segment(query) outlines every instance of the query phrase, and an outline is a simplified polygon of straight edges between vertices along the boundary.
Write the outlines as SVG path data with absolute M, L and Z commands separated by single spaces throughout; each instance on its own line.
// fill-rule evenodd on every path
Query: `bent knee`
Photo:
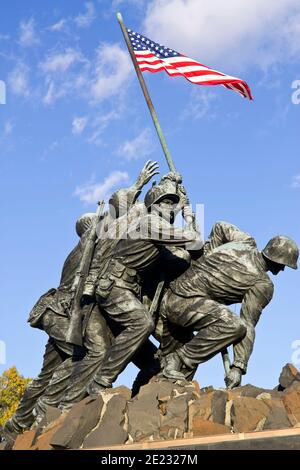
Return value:
M 133 328 L 141 331 L 147 335 L 151 334 L 154 331 L 155 327 L 154 322 L 151 316 L 147 315 L 144 315 L 142 316 L 134 322 L 132 326 Z
M 102 362 L 102 361 L 108 352 L 109 350 L 109 348 L 102 348 L 101 350 L 94 348 L 96 349 L 90 349 L 87 353 L 84 359 L 85 362 L 91 361 L 92 362 Z

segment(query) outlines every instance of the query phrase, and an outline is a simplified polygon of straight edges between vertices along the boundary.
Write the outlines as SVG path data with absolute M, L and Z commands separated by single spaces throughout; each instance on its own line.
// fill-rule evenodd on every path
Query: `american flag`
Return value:
M 147 71 L 154 73 L 164 70 L 171 76 L 183 76 L 192 83 L 202 85 L 222 85 L 238 93 L 247 99 L 252 100 L 251 90 L 246 82 L 236 77 L 230 76 L 212 69 L 190 58 L 185 56 L 170 48 L 162 45 L 130 29 L 127 29 L 128 34 L 138 63 L 139 67 L 142 72 Z

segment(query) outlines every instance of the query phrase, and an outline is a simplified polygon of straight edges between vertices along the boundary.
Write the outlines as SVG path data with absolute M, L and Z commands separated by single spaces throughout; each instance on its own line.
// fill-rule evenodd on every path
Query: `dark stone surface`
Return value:
M 39 424 L 36 430 L 36 433 L 35 438 L 33 443 L 35 443 L 37 439 L 42 433 L 44 429 L 61 416 L 61 412 L 62 411 L 57 408 L 51 406 L 47 406 L 45 414 L 43 418 Z
M 80 447 L 87 434 L 94 428 L 95 428 L 100 418 L 103 405 L 103 400 L 100 395 L 96 400 L 89 397 L 74 405 L 66 417 L 63 424 L 54 435 L 50 443 L 56 448 L 61 448 L 76 449 Z
M 211 407 L 212 405 L 212 418 L 211 418 L 214 423 L 224 424 L 225 422 L 226 403 L 228 398 L 228 394 L 226 392 L 217 390 L 213 394 Z
M 40 424 L 42 426 L 46 426 L 48 425 L 60 417 L 61 413 L 61 410 L 57 408 L 51 406 L 47 406 L 47 408 L 44 416 L 43 419 Z
M 200 388 L 200 394 L 205 394 L 214 390 L 213 386 L 205 386 L 207 387 Z
M 180 395 L 175 397 L 168 401 L 166 405 L 164 414 L 161 415 L 160 430 L 160 436 L 167 439 L 178 438 L 184 437 L 184 433 L 187 432 L 188 401 L 188 395 Z
M 294 391 L 300 392 L 300 381 L 294 381 L 289 387 L 282 392 L 282 396 L 284 396 Z
M 280 392 L 273 390 L 260 388 L 250 384 L 246 384 L 245 386 L 239 387 L 240 388 L 235 390 L 237 391 L 240 390 L 240 396 L 245 397 L 250 397 L 255 398 L 259 395 L 263 393 L 269 393 L 271 396 L 275 398 L 280 396 Z
M 100 423 L 85 439 L 83 443 L 83 448 L 91 448 L 101 446 L 123 444 L 125 443 L 128 437 L 128 433 L 123 429 L 125 411 L 126 409 L 126 400 L 124 396 L 116 394 L 114 394 L 107 404 L 106 409 Z
M 63 424 L 65 419 L 65 415 L 61 415 L 59 418 L 51 423 L 37 439 L 35 439 L 31 446 L 29 450 L 54 450 L 54 449 L 51 443 L 52 439 L 55 434 Z
M 32 429 L 34 430 L 30 430 L 18 435 L 15 442 L 13 446 L 13 450 L 21 450 L 23 449 L 28 450 L 32 445 L 34 441 L 36 433 L 36 430 Z
M 271 430 L 281 429 L 291 427 L 291 424 L 287 416 L 286 411 L 278 407 L 275 407 L 270 413 L 264 425 L 263 429 L 266 430 L 270 429 Z
M 278 400 L 264 400 L 264 403 L 269 407 L 270 411 L 265 423 L 263 427 L 264 430 L 273 430 L 287 428 L 291 427 L 291 423 L 288 418 L 287 412 L 284 405 L 282 401 L 277 399 Z
M 268 417 L 269 413 L 269 409 L 267 405 L 262 400 L 258 400 L 254 398 L 250 397 L 238 397 L 233 400 L 231 411 L 231 416 L 233 427 L 234 432 L 246 432 L 258 430 L 258 426 L 260 426 L 264 419 Z
M 204 420 L 198 417 L 194 417 L 191 430 L 194 438 L 195 437 L 218 435 L 227 434 L 231 432 L 230 428 L 222 424 L 216 423 L 215 423 L 211 421 Z
M 159 401 L 163 400 L 164 401 L 170 398 L 174 392 L 182 393 L 186 392 L 184 385 L 163 378 L 161 379 L 156 379 L 152 381 L 148 384 L 142 387 L 141 388 L 138 397 L 142 397 L 146 395 L 152 394 L 156 396 Z
M 227 392 L 220 390 L 210 390 L 206 394 L 202 393 L 199 397 L 190 404 L 189 409 L 189 431 L 192 431 L 193 421 L 194 417 L 200 418 L 206 420 L 207 420 L 223 425 L 225 424 L 225 420 L 226 404 L 228 396 Z
M 294 381 L 300 381 L 300 374 L 298 370 L 292 364 L 288 363 L 283 368 L 280 375 L 279 380 L 279 390 L 283 390 L 291 386 Z
M 122 385 L 122 386 L 115 387 L 108 391 L 110 392 L 108 393 L 121 395 L 127 400 L 130 400 L 131 398 L 131 390 L 127 387 Z
M 287 389 L 286 393 L 283 394 L 283 398 L 282 399 L 285 407 L 287 411 L 288 417 L 292 424 L 293 425 L 299 425 L 300 423 L 300 389 Z
M 136 441 L 142 440 L 145 436 L 157 435 L 160 427 L 160 415 L 158 399 L 158 395 L 160 391 L 164 394 L 170 393 L 170 387 L 172 388 L 173 384 L 167 382 L 163 382 L 163 388 L 159 387 L 161 382 L 153 382 L 141 388 L 141 391 L 137 397 L 128 403 L 128 416 L 129 426 L 128 431 L 132 438 Z

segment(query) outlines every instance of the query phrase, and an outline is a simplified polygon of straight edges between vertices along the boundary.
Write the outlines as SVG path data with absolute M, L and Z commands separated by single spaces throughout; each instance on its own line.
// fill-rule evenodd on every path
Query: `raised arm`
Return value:
M 113 193 L 109 201 L 110 207 L 110 211 L 113 218 L 117 218 L 123 215 L 133 206 L 141 192 L 143 187 L 150 181 L 152 177 L 158 174 L 158 166 L 157 162 L 148 160 L 142 169 L 135 183 L 130 187 L 121 189 Z

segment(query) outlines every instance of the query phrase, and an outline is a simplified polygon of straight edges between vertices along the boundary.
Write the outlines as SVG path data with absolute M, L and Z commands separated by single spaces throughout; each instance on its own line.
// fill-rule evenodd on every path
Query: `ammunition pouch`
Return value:
M 111 291 L 114 286 L 133 291 L 136 295 L 140 295 L 140 288 L 137 281 L 137 275 L 136 270 L 128 268 L 122 264 L 117 260 L 111 260 L 107 270 L 100 278 L 97 285 L 96 294 L 102 298 L 102 299 L 106 299 L 109 295 Z
M 114 284 L 114 280 L 107 277 L 103 277 L 99 280 L 96 291 L 97 296 L 102 297 L 100 298 L 106 299 L 109 295 L 112 289 Z
M 41 296 L 32 309 L 27 320 L 31 327 L 40 329 L 44 331 L 43 320 L 43 316 L 47 310 L 51 310 L 54 314 L 66 317 L 68 317 L 69 309 L 71 300 L 71 296 L 68 292 L 61 291 L 58 289 L 52 288 Z
M 52 306 L 56 303 L 56 295 L 57 289 L 52 288 L 41 296 L 32 309 L 27 320 L 31 327 L 36 328 L 43 329 L 42 318 L 46 310 Z

